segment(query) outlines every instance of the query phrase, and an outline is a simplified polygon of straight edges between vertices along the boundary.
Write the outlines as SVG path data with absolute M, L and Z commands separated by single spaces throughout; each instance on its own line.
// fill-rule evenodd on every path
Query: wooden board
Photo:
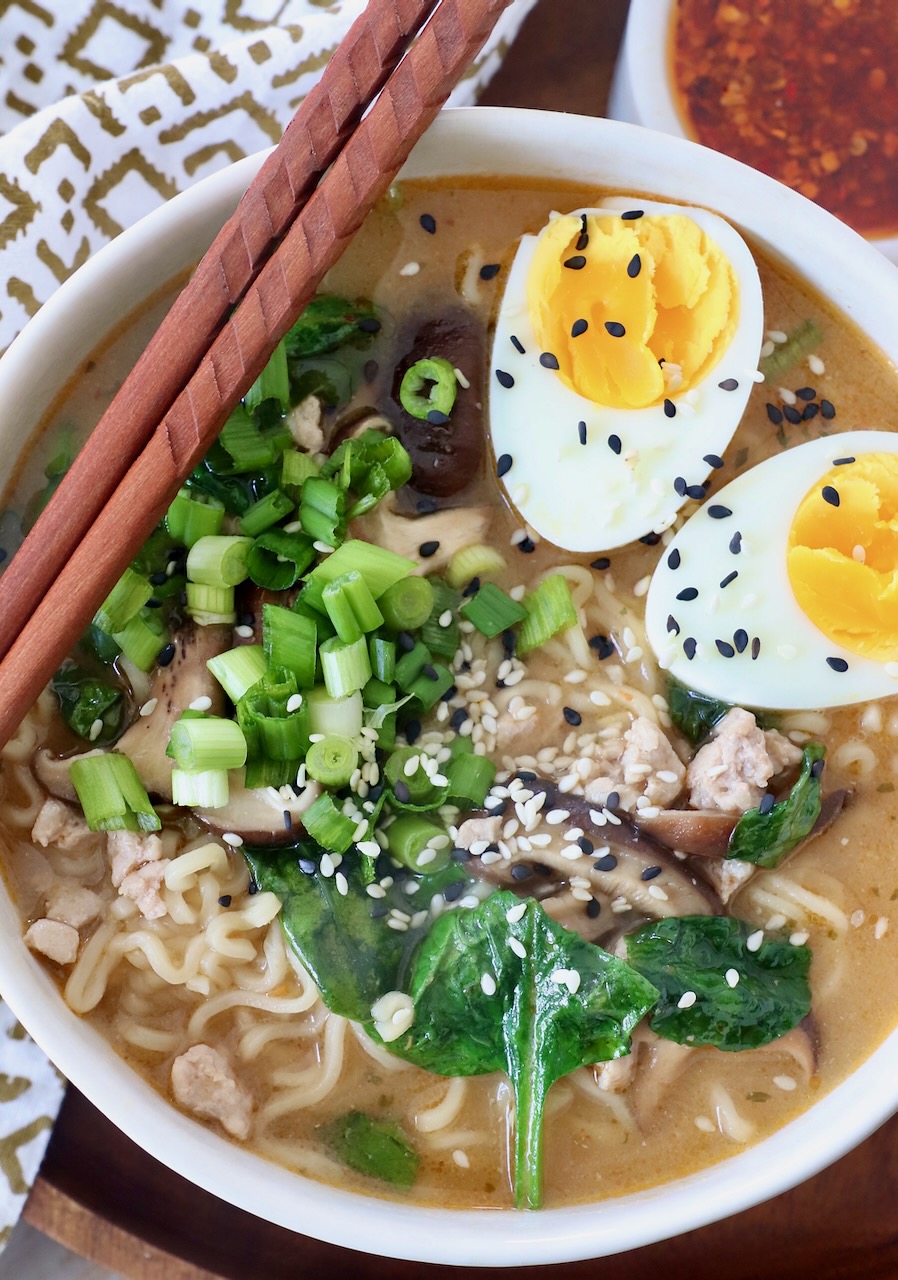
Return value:
M 132 1280 L 249 1280 L 282 1280 L 325 1274 L 333 1280 L 410 1280 L 421 1275 L 421 1266 L 376 1258 L 329 1246 L 274 1226 L 234 1208 L 191 1185 L 142 1152 L 74 1090 L 70 1089 L 53 1133 L 43 1168 L 24 1212 L 28 1221 L 65 1245 Z M 802 1280 L 891 1280 L 898 1275 L 898 1117 L 844 1159 L 794 1191 L 722 1223 L 618 1257 L 612 1264 L 616 1280 L 722 1274 L 726 1280 Z M 602 115 L 626 12 L 626 0 L 540 0 L 483 100 L 490 105 L 518 105 Z M 596 1262 L 538 1269 L 545 1280 L 578 1280 L 598 1274 Z M 487 1269 L 473 1268 L 459 1273 L 467 1280 L 496 1275 Z

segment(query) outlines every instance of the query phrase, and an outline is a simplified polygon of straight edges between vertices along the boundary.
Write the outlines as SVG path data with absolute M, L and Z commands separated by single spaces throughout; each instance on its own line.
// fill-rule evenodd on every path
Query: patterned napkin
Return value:
M 274 143 L 352 22 L 365 7 L 364 0 L 0 0 L 0 247 L 0 353 L 5 349 L 44 301 L 101 246 L 170 197 L 223 166 Z M 63 1093 L 63 1081 L 0 1002 L 0 1248 L 5 1243 L 37 1173 Z M 514 0 L 450 104 L 471 104 L 491 77 L 534 0 Z

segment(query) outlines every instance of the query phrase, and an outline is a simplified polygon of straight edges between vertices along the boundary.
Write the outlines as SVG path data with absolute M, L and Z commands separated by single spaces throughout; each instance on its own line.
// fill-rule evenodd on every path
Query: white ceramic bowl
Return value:
M 657 1241 L 742 1210 L 805 1179 L 861 1141 L 898 1107 L 898 1032 L 894 1033 L 851 1077 L 778 1134 L 702 1172 L 645 1192 L 590 1205 L 532 1213 L 436 1210 L 397 1204 L 337 1190 L 297 1176 L 227 1142 L 169 1106 L 116 1056 L 90 1025 L 68 1011 L 51 979 L 21 942 L 20 918 L 0 886 L 0 986 L 12 1009 L 65 1075 L 138 1144 L 180 1174 L 234 1204 L 289 1228 L 352 1248 L 437 1263 L 507 1266 L 566 1261 L 611 1254 Z M 898 360 L 898 334 L 893 319 L 898 297 L 898 272 L 861 238 L 818 207 L 750 169 L 691 143 L 612 121 L 516 110 L 475 108 L 445 112 L 408 161 L 407 175 L 510 174 L 568 179 L 699 203 L 721 212 L 834 300 L 892 359 Z M 104 249 L 57 292 L 0 361 L 0 452 L 5 466 L 77 365 L 144 299 L 200 255 L 249 182 L 263 157 L 256 155 L 210 178 L 158 210 Z
M 611 118 L 640 125 L 682 137 L 690 137 L 678 108 L 672 88 L 670 53 L 673 17 L 677 0 L 630 0 L 625 32 L 618 56 L 609 97 L 608 114 Z M 870 237 L 870 242 L 894 262 L 898 263 L 898 236 Z

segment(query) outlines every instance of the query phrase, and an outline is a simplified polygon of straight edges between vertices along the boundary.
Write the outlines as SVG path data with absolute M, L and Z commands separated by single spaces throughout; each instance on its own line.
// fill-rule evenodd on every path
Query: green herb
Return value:
M 669 713 L 674 726 L 693 744 L 700 743 L 709 736 L 714 726 L 727 714 L 732 705 L 690 688 L 669 676 L 666 694 Z
M 354 1111 L 339 1117 L 326 1127 L 324 1138 L 336 1157 L 346 1165 L 360 1173 L 400 1187 L 410 1187 L 415 1180 L 420 1159 L 399 1124 L 376 1120 L 362 1112 Z
M 332 352 L 345 345 L 360 347 L 368 345 L 375 330 L 371 328 L 360 328 L 360 323 L 370 326 L 377 318 L 374 305 L 365 300 L 350 301 L 333 295 L 321 294 L 310 301 L 283 340 L 289 358 L 308 358 Z
M 728 846 L 727 857 L 747 861 L 768 869 L 777 866 L 786 854 L 807 838 L 819 817 L 821 808 L 821 791 L 820 778 L 825 751 L 823 744 L 811 742 L 803 747 L 800 773 L 788 796 L 763 815 L 759 809 L 750 810 L 742 815 L 733 832 Z
M 695 916 L 659 920 L 626 935 L 628 962 L 660 991 L 660 998 L 651 1018 L 652 1029 L 664 1038 L 695 1046 L 708 1045 L 727 1051 L 750 1050 L 773 1041 L 794 1028 L 810 1010 L 810 989 L 807 977 L 812 956 L 808 947 L 765 939 L 755 951 L 746 944 L 756 930 L 744 922 L 729 917 Z M 691 992 L 697 999 L 686 1008 L 678 1007 L 683 996 Z M 734 969 L 739 981 L 731 988 L 725 976 Z
M 261 468 L 253 474 L 237 475 L 232 474 L 233 461 L 216 441 L 204 459 L 186 479 L 185 487 L 191 495 L 201 494 L 220 503 L 228 515 L 242 516 L 259 499 L 277 488 L 280 477 L 280 466 L 275 464 Z
M 788 334 L 786 342 L 778 345 L 772 353 L 760 360 L 759 367 L 767 383 L 779 383 L 790 370 L 814 351 L 823 339 L 823 334 L 816 322 L 809 318 L 804 321 Z
M 76 735 L 99 746 L 109 743 L 119 732 L 122 719 L 122 692 L 94 678 L 71 661 L 66 661 L 55 674 L 52 681 L 52 687 L 58 698 L 63 719 Z M 92 731 L 97 720 L 101 721 L 101 729 L 97 734 Z

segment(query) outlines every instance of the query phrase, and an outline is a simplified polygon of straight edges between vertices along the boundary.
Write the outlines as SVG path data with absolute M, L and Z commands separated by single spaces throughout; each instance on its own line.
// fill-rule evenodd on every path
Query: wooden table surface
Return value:
M 263 1222 L 194 1187 L 142 1152 L 71 1087 L 24 1214 L 28 1221 L 62 1243 L 131 1280 L 283 1280 L 327 1273 L 329 1280 L 350 1275 L 356 1280 L 409 1280 L 423 1272 L 420 1265 L 380 1259 L 329 1246 Z M 898 1117 L 844 1159 L 797 1189 L 719 1224 L 614 1259 L 615 1280 L 721 1275 L 727 1280 L 803 1280 L 891 1280 L 898 1275 Z M 516 105 L 602 115 L 605 111 L 610 77 L 626 14 L 627 0 L 540 0 L 482 101 L 492 105 Z M 575 1280 L 596 1274 L 602 1263 L 587 1262 L 538 1270 L 548 1280 Z M 496 1274 L 477 1268 L 458 1273 L 467 1280 Z

